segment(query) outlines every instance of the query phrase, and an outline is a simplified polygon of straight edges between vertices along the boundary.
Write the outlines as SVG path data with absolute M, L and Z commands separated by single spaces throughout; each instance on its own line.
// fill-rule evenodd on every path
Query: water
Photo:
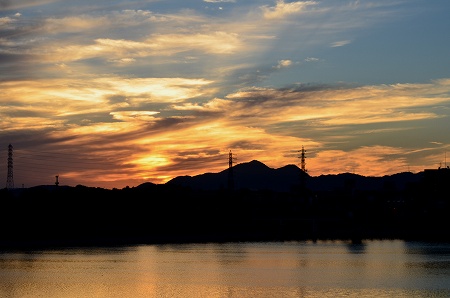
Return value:
M 20 252 L 0 252 L 0 297 L 59 297 L 118 297 L 122 298 L 157 297 L 362 297 L 450 297 L 450 244 L 376 240 L 354 244 L 342 241 L 199 244 L 146 245 L 112 248 L 75 248 Z

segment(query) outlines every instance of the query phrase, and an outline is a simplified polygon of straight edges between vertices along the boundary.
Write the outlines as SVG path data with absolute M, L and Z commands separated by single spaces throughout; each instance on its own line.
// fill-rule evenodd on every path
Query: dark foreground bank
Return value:
M 0 222 L 0 248 L 29 248 L 45 246 L 92 246 L 195 242 L 275 241 L 329 239 L 349 239 L 355 241 L 366 239 L 393 239 L 439 241 L 450 241 L 450 234 L 447 228 L 450 222 L 448 201 L 445 196 L 430 195 L 429 191 L 418 187 L 399 191 L 392 190 L 361 192 L 342 189 L 323 192 L 312 192 L 307 189 L 298 188 L 287 192 L 266 191 L 242 189 L 238 191 L 219 190 L 213 191 L 198 190 L 174 185 L 157 185 L 148 183 L 137 187 L 111 190 L 81 186 L 71 187 L 43 186 L 17 190 L 5 189 L 0 190 L 1 217 Z

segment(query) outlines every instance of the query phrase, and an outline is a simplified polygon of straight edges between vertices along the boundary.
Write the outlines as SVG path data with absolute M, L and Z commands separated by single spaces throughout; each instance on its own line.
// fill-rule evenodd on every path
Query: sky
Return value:
M 300 150 L 306 149 L 306 169 L 311 176 L 350 172 L 366 176 L 381 176 L 447 166 L 447 152 L 450 146 L 450 0 L 337 0 L 298 1 L 276 0 L 128 0 L 65 1 L 59 0 L 0 0 L 0 180 L 0 187 L 6 187 L 8 172 L 8 145 L 12 145 L 14 188 L 54 184 L 57 176 L 60 185 L 112 188 L 134 187 L 146 182 L 162 184 L 178 176 L 220 172 L 227 169 L 231 151 L 234 165 L 257 160 L 272 168 L 293 164 L 300 166 Z

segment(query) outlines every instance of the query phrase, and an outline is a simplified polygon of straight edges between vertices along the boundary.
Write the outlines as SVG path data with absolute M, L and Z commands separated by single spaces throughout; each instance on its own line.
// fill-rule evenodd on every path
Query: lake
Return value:
M 133 298 L 142 297 L 359 297 L 450 297 L 450 243 L 407 242 L 399 240 L 368 240 L 361 243 L 353 243 L 345 241 L 322 241 L 215 243 L 188 244 L 146 245 L 114 247 L 48 249 L 29 251 L 6 251 L 0 253 L 0 297 L 109 297 Z

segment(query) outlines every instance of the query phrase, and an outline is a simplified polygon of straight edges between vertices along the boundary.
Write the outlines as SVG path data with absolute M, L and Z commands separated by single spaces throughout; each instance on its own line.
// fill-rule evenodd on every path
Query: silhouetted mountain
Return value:
M 157 188 L 157 184 L 155 184 L 151 182 L 146 182 L 144 183 L 143 183 L 137 186 L 136 189 L 144 191 L 151 191 L 156 189 Z
M 364 191 L 371 191 L 380 190 L 388 188 L 392 190 L 404 190 L 410 183 L 418 183 L 423 178 L 423 172 L 415 174 L 409 172 L 400 173 L 391 175 L 386 175 L 381 177 L 363 176 L 357 174 L 347 173 L 322 175 L 309 179 L 307 183 L 307 187 L 314 191 L 331 191 L 351 188 Z
M 295 165 L 289 165 L 276 169 L 271 168 L 256 160 L 250 162 L 238 164 L 232 168 L 233 174 L 233 181 L 234 189 L 265 190 L 279 191 L 282 192 L 290 191 L 295 187 L 299 185 L 301 177 L 305 178 L 309 176 Z M 168 185 L 176 185 L 188 187 L 199 190 L 216 190 L 228 188 L 230 169 L 226 169 L 218 173 L 207 173 L 194 176 L 179 176 L 167 182 Z
M 402 190 L 411 183 L 417 183 L 422 179 L 423 173 L 414 174 L 409 172 L 401 173 L 379 177 L 368 177 L 350 173 L 322 175 L 315 177 L 311 176 L 303 171 L 295 165 L 287 165 L 283 167 L 275 169 L 271 168 L 256 160 L 250 162 L 238 164 L 232 168 L 233 174 L 234 189 L 264 190 L 268 190 L 280 192 L 288 192 L 300 186 L 304 186 L 312 191 L 333 191 L 343 189 L 354 189 L 366 191 L 381 190 L 387 188 Z M 179 176 L 167 182 L 168 185 L 177 185 L 199 190 L 213 190 L 226 189 L 228 185 L 229 174 L 230 168 L 217 173 L 207 173 L 194 176 Z

